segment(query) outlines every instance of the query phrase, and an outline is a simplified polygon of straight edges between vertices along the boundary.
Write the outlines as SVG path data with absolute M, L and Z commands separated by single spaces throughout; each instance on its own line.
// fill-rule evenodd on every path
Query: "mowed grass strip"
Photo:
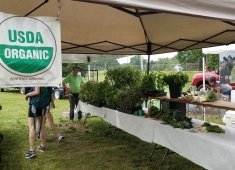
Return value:
M 0 131 L 4 136 L 4 141 L 0 144 L 2 157 L 0 165 L 0 170 L 9 170 L 13 169 L 20 170 L 30 169 L 57 170 L 70 170 L 82 169 L 86 170 L 93 169 L 99 170 L 108 169 L 162 169 L 199 170 L 203 168 L 176 154 L 169 155 L 162 166 L 160 168 L 160 161 L 164 153 L 164 150 L 157 150 L 153 157 L 153 161 L 149 161 L 149 155 L 154 145 L 143 141 L 123 131 L 118 131 L 112 136 L 105 136 L 105 132 L 108 125 L 106 122 L 102 122 L 100 118 L 94 118 L 88 119 L 86 126 L 77 121 L 73 124 L 68 123 L 68 120 L 62 116 L 62 112 L 68 111 L 68 100 L 66 99 L 56 101 L 56 107 L 53 111 L 54 118 L 58 128 L 65 138 L 62 142 L 58 142 L 53 135 L 53 134 L 47 124 L 47 153 L 41 153 L 37 152 L 36 158 L 32 159 L 25 159 L 24 156 L 29 147 L 28 140 L 27 110 L 28 106 L 23 96 L 17 92 L 4 92 L 0 94 L 0 102 L 4 108 L 0 112 Z M 39 143 L 37 140 L 37 146 Z

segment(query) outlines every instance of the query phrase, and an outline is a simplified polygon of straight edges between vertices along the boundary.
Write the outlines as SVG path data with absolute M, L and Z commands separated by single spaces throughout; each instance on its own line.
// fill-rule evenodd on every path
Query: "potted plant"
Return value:
M 127 87 L 123 87 L 121 90 L 120 88 L 117 94 L 117 110 L 125 113 L 132 114 L 136 111 L 141 110 L 142 110 L 142 103 L 143 103 L 141 91 L 140 87 L 135 87 L 131 88 Z
M 121 68 L 111 69 L 106 72 L 105 75 L 105 80 L 113 87 L 118 89 L 123 87 L 126 86 L 131 87 L 136 86 L 141 84 L 142 74 L 140 70 L 130 67 L 123 67 Z
M 145 96 L 147 96 L 151 95 L 151 96 L 156 93 L 157 93 L 156 84 L 156 74 L 153 72 L 149 73 L 150 74 L 145 73 L 145 75 L 143 77 L 141 87 L 142 94 Z
M 112 86 L 108 85 L 105 90 L 105 107 L 115 110 L 116 110 L 117 102 L 117 96 L 118 90 L 113 88 Z
M 141 71 L 131 67 L 123 67 L 121 68 L 111 69 L 106 72 L 105 76 L 105 80 L 109 86 L 108 85 L 105 91 L 105 102 L 107 106 L 108 107 L 114 109 L 118 108 L 121 109 L 130 111 L 134 104 L 132 103 L 136 97 L 136 92 L 131 89 L 136 89 L 136 87 L 140 87 L 142 78 L 142 74 Z
M 154 72 L 150 72 L 152 73 L 146 74 L 144 75 L 142 80 L 141 89 L 144 96 L 162 96 L 167 94 L 164 92 L 164 88 L 166 85 L 167 84 L 163 81 L 164 73 L 160 72 L 156 73 Z
M 182 72 L 173 72 L 169 74 L 166 74 L 163 78 L 164 82 L 169 86 L 170 96 L 172 98 L 176 98 L 180 97 L 182 92 L 182 88 L 188 83 L 188 75 Z
M 165 73 L 161 72 L 158 72 L 156 75 L 156 86 L 158 90 L 159 91 L 164 94 L 166 95 L 166 93 L 164 91 L 167 84 L 165 83 L 163 79 L 164 79 Z

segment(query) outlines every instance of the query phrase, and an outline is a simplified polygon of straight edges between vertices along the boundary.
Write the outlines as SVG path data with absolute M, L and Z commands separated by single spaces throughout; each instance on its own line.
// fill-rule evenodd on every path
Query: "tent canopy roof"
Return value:
M 26 16 L 51 16 L 56 17 L 61 4 L 60 16 L 61 26 L 62 52 L 68 54 L 124 54 L 128 55 L 135 54 L 154 54 L 185 50 L 222 45 L 227 45 L 235 42 L 235 4 L 233 0 L 226 0 L 226 2 L 219 0 L 177 0 L 147 0 L 85 0 L 85 2 L 68 0 L 60 0 L 60 4 L 55 0 L 10 0 L 10 1 L 0 1 L 0 11 L 17 15 Z

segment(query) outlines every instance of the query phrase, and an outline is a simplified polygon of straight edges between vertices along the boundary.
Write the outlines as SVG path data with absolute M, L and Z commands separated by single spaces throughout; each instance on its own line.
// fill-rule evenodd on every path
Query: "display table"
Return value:
M 148 119 L 140 116 L 136 116 L 120 112 L 118 112 L 117 115 L 117 127 L 141 139 L 142 140 L 150 143 L 153 142 L 154 127 L 154 123 L 156 121 L 152 119 Z
M 203 167 L 207 169 L 216 170 L 220 170 L 224 169 L 229 170 L 235 170 L 235 129 L 228 128 L 224 126 L 221 127 L 226 130 L 225 134 L 198 132 L 194 132 L 190 129 L 176 129 L 168 125 L 161 124 L 161 121 L 154 121 L 154 138 L 153 142 L 163 146 L 177 153 L 182 156 Z M 204 122 L 197 120 L 193 120 L 193 126 L 200 125 Z
M 131 115 L 107 108 L 101 108 L 104 112 L 103 114 L 97 113 L 96 115 L 100 115 L 105 121 L 120 129 L 133 135 L 139 138 L 144 141 L 152 143 L 158 144 L 171 150 L 186 158 L 199 165 L 207 169 L 216 170 L 226 169 L 227 170 L 235 170 L 235 129 L 222 126 L 221 127 L 225 130 L 225 134 L 211 133 L 200 132 L 196 132 L 191 129 L 177 129 L 165 124 L 159 120 Z M 195 126 L 203 124 L 203 121 L 193 119 L 193 125 Z M 220 106 L 223 102 L 219 102 L 217 106 Z M 235 107 L 230 105 L 229 110 Z M 208 102 L 207 105 L 212 106 L 212 104 Z M 94 113 L 97 109 L 93 108 Z
M 211 107 L 223 109 L 228 110 L 235 110 L 235 103 L 231 102 L 220 101 L 210 102 L 193 102 L 189 101 L 176 98 L 170 98 L 166 96 L 162 96 L 164 97 L 151 97 L 151 99 L 156 99 L 162 101 L 167 101 L 177 103 L 191 104 L 198 105 L 206 107 Z
M 152 142 L 168 148 L 173 151 L 197 164 L 207 169 L 216 170 L 226 169 L 227 170 L 235 170 L 235 129 L 229 128 L 222 126 L 222 128 L 226 130 L 225 134 L 211 133 L 199 132 L 195 132 L 191 129 L 177 129 L 172 127 L 168 125 L 162 124 L 163 122 L 149 118 L 140 117 L 120 112 L 117 111 L 114 115 L 113 112 L 110 117 L 108 113 L 104 114 L 107 122 L 111 121 L 113 125 L 116 124 L 116 127 L 121 129 L 139 138 L 144 141 L 148 142 Z M 193 125 L 195 126 L 203 124 L 203 121 L 193 119 Z M 116 123 L 113 123 L 114 119 L 116 119 Z

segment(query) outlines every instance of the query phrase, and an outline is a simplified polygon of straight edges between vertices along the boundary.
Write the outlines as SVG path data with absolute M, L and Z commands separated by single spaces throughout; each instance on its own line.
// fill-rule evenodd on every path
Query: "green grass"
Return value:
M 2 160 L 0 164 L 0 170 L 7 170 L 15 169 L 19 170 L 32 169 L 54 170 L 91 169 L 153 169 L 159 169 L 159 163 L 165 151 L 161 150 L 157 150 L 151 163 L 148 159 L 149 154 L 153 147 L 153 144 L 147 143 L 131 135 L 121 131 L 119 131 L 113 136 L 105 136 L 105 132 L 108 125 L 99 118 L 89 118 L 86 126 L 77 121 L 72 125 L 68 123 L 67 119 L 62 116 L 62 112 L 68 111 L 68 100 L 56 100 L 56 109 L 53 110 L 54 117 L 60 131 L 65 137 L 64 141 L 60 143 L 55 140 L 50 129 L 47 126 L 47 153 L 37 153 L 37 158 L 27 160 L 23 157 L 29 147 L 28 140 L 27 111 L 27 103 L 24 99 L 24 96 L 16 92 L 4 92 L 0 94 L 0 102 L 4 108 L 0 112 L 0 131 L 4 136 L 4 141 L 0 144 L 2 155 Z M 177 154 L 173 154 L 168 156 L 164 164 L 160 169 L 183 170 L 197 170 L 204 169 Z

